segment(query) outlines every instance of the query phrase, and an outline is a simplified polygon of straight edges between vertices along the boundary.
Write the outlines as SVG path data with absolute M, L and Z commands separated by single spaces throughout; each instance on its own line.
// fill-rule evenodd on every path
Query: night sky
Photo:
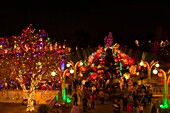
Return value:
M 129 36 L 133 35 L 133 39 L 136 38 L 146 38 L 146 36 L 154 36 L 160 34 L 157 32 L 164 32 L 165 34 L 169 34 L 170 26 L 170 8 L 168 3 L 158 2 L 153 1 L 149 2 L 139 2 L 131 1 L 125 2 L 121 0 L 119 2 L 97 1 L 96 2 L 84 1 L 83 0 L 78 2 L 63 2 L 53 1 L 52 3 L 48 3 L 48 1 L 31 2 L 29 3 L 26 2 L 21 4 L 5 6 L 1 5 L 0 10 L 0 37 L 4 36 L 19 35 L 22 31 L 22 29 L 26 28 L 29 24 L 33 24 L 35 28 L 40 29 L 45 29 L 51 37 L 57 39 L 57 40 L 72 39 L 75 37 L 82 37 L 81 40 L 84 38 L 94 41 L 94 40 L 98 41 L 103 41 L 104 36 L 108 35 L 108 32 L 112 32 L 115 38 L 121 37 L 123 40 Z M 77 40 L 80 38 L 74 38 Z

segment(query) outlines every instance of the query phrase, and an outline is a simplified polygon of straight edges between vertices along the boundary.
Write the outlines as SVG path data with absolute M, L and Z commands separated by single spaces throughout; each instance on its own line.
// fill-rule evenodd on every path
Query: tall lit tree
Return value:
M 36 86 L 40 83 L 41 80 L 48 80 L 52 74 L 50 73 L 54 71 L 57 72 L 61 58 L 62 54 L 57 48 L 55 44 L 54 46 L 50 43 L 50 39 L 48 36 L 47 32 L 44 30 L 40 30 L 36 31 L 32 25 L 31 25 L 24 29 L 23 32 L 18 36 L 13 36 L 13 39 L 10 40 L 13 42 L 13 46 L 9 49 L 12 53 L 7 52 L 3 54 L 2 55 L 1 62 L 0 62 L 2 69 L 6 70 L 4 74 L 9 77 L 9 78 L 14 80 L 15 79 L 19 82 L 20 86 L 25 94 L 28 102 L 27 103 L 27 111 L 33 111 L 34 109 L 34 104 L 35 90 Z M 29 84 L 29 87 L 26 86 L 26 84 Z M 9 66 L 9 69 L 5 68 Z

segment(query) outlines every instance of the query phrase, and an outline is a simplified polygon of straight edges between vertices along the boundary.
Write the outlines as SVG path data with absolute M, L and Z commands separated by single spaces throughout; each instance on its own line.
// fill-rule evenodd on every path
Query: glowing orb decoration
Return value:
M 140 66 L 143 66 L 144 64 L 144 62 L 142 60 L 140 63 Z
M 70 66 L 69 62 L 68 64 L 66 64 L 67 67 L 71 67 Z
M 154 69 L 153 72 L 153 74 L 157 74 L 158 72 L 158 70 Z
M 157 63 L 157 64 L 154 65 L 157 67 L 161 66 Z
M 54 76 L 57 74 L 54 72 L 52 72 L 51 75 Z
M 81 67 L 83 64 L 83 62 L 80 62 Z
M 72 70 L 71 68 L 70 73 L 73 74 L 74 72 L 73 68 Z

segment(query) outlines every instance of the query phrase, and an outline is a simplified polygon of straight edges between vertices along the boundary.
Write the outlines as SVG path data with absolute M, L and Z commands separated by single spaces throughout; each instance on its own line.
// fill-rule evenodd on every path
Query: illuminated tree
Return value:
M 8 49 L 13 53 L 11 53 L 7 52 L 3 54 L 1 52 L 2 56 L 0 63 L 1 70 L 4 70 L 2 74 L 11 80 L 16 80 L 19 82 L 20 86 L 25 94 L 28 102 L 27 105 L 27 111 L 33 111 L 34 109 L 34 104 L 35 90 L 36 86 L 40 83 L 41 80 L 48 80 L 51 76 L 51 72 L 57 72 L 58 67 L 61 60 L 62 54 L 57 48 L 55 44 L 54 47 L 50 42 L 50 37 L 49 39 L 48 35 L 45 30 L 42 30 L 36 31 L 32 25 L 31 25 L 24 29 L 23 32 L 18 36 L 13 36 L 12 43 L 13 41 L 13 46 Z M 30 84 L 27 87 L 26 84 Z
M 106 47 L 111 47 L 113 43 L 113 39 L 112 32 L 109 32 L 108 36 L 105 36 L 104 41 Z

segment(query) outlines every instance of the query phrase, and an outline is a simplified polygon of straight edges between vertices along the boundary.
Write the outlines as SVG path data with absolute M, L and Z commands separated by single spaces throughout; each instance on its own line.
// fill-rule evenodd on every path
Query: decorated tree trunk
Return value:
M 20 71 L 19 70 L 19 75 L 16 79 L 20 82 L 20 85 L 23 91 L 26 95 L 27 103 L 27 111 L 33 111 L 34 109 L 35 95 L 35 86 L 41 81 L 42 75 L 35 76 L 35 74 L 32 74 L 31 81 L 30 89 L 28 90 L 27 90 L 25 85 L 23 81 L 23 77 L 22 74 L 24 74 Z
M 32 91 L 28 93 L 27 102 L 27 111 L 33 111 L 34 109 L 34 100 L 35 94 L 35 90 L 32 90 Z

